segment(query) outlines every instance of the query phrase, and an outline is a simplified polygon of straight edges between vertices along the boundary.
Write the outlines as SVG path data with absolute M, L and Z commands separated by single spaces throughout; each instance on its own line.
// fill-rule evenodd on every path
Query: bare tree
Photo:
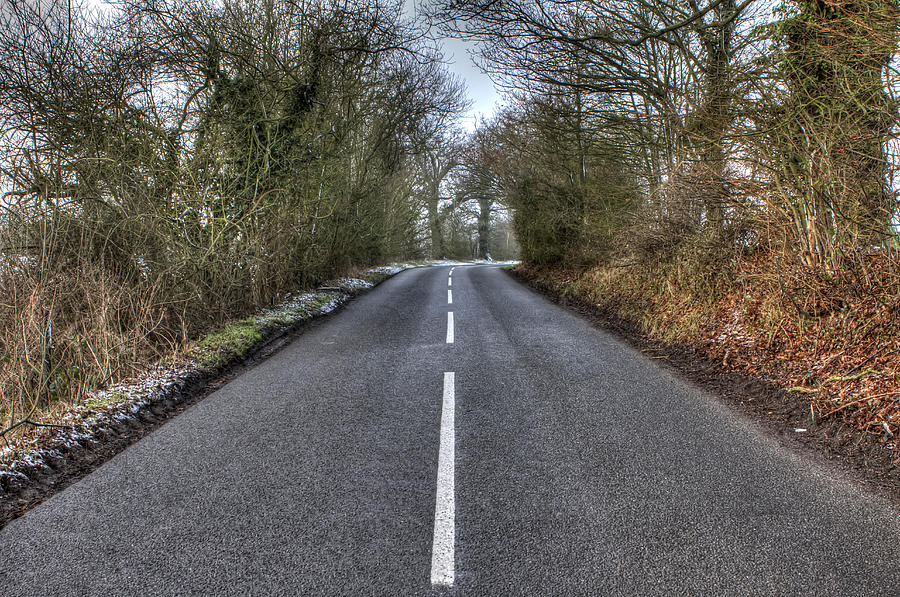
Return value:
M 402 1 L 123 0 L 96 14 L 73 2 L 0 2 L 0 190 L 0 295 L 13 297 L 0 304 L 0 357 L 16 364 L 0 371 L 0 416 L 10 423 L 121 377 L 218 323 L 265 305 L 289 292 L 354 266 L 417 255 L 420 212 L 418 156 L 422 131 L 449 131 L 465 99 L 420 28 L 404 17 Z
M 736 92 L 734 60 L 746 48 L 748 28 L 741 25 L 749 19 L 750 0 L 711 0 L 707 2 L 668 3 L 651 0 L 621 0 L 612 2 L 566 1 L 549 4 L 524 0 L 502 3 L 461 1 L 440 3 L 432 17 L 446 29 L 479 41 L 482 49 L 482 67 L 511 89 L 567 90 L 579 105 L 595 104 L 593 122 L 604 121 L 607 128 L 630 129 L 627 138 L 642 145 L 643 160 L 648 164 L 648 193 L 656 194 L 663 180 L 677 175 L 694 180 L 694 192 L 703 198 L 695 216 L 718 228 L 722 224 L 726 182 L 727 137 L 732 121 L 732 94 Z

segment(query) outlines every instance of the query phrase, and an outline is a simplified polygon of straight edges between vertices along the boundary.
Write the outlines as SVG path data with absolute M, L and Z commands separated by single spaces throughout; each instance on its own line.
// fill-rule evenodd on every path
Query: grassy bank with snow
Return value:
M 60 450 L 92 441 L 93 436 L 113 423 L 135 417 L 142 411 L 167 400 L 198 380 L 209 380 L 252 355 L 262 347 L 313 319 L 331 313 L 352 298 L 412 265 L 404 264 L 370 269 L 349 277 L 333 280 L 315 290 L 286 296 L 278 305 L 264 309 L 250 316 L 230 321 L 193 340 L 184 343 L 165 358 L 152 363 L 134 364 L 139 373 L 53 402 L 47 409 L 34 411 L 28 421 L 8 430 L 4 435 L 5 444 L 0 447 L 0 478 L 22 476 L 22 470 L 42 466 L 43 460 L 61 457 Z
M 543 268 L 521 265 L 515 273 L 547 292 L 588 307 L 607 319 L 617 321 L 658 345 L 685 347 L 717 363 L 720 371 L 764 378 L 779 387 L 817 423 L 840 422 L 840 428 L 878 443 L 897 460 L 897 440 L 900 435 L 900 319 L 896 315 L 898 298 L 885 292 L 893 287 L 891 262 L 870 255 L 867 271 L 874 276 L 870 281 L 856 280 L 851 272 L 828 279 L 788 277 L 775 262 L 775 254 L 736 254 L 725 261 L 672 260 L 653 264 L 645 262 L 619 262 L 583 269 Z

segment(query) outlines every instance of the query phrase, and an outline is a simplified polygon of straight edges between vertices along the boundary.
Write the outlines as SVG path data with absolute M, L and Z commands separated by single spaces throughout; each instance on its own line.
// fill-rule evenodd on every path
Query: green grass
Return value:
M 234 322 L 206 336 L 198 342 L 192 353 L 199 366 L 206 369 L 218 369 L 244 358 L 261 343 L 264 337 L 275 328 L 293 325 L 299 321 L 320 315 L 323 309 L 342 295 L 326 291 L 296 308 L 258 318 L 248 318 Z M 372 284 L 377 284 L 392 276 L 385 274 L 370 274 L 365 279 Z
M 201 367 L 211 369 L 219 368 L 234 360 L 239 360 L 247 356 L 251 350 L 263 340 L 263 334 L 256 320 L 252 318 L 247 318 L 230 324 L 221 329 L 206 336 L 197 345 L 194 356 Z
M 266 322 L 267 326 L 284 327 L 291 325 L 299 319 L 303 319 L 305 315 L 302 309 L 295 309 L 266 318 Z
M 88 408 L 95 409 L 99 409 L 126 402 L 131 397 L 128 393 L 119 391 L 111 391 L 102 396 L 93 396 L 84 403 Z
M 316 309 L 320 310 L 324 308 L 341 295 L 334 293 L 324 293 L 319 295 L 308 304 L 312 305 Z
M 374 273 L 372 274 L 366 275 L 364 279 L 368 282 L 374 285 L 377 285 L 392 276 L 382 273 Z

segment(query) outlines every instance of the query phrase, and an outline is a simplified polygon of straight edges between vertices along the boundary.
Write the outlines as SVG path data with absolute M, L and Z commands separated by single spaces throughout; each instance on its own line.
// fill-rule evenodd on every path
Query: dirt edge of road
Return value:
M 507 270 L 511 276 L 553 302 L 577 313 L 597 327 L 613 333 L 631 346 L 744 415 L 781 444 L 860 484 L 871 492 L 886 499 L 900 509 L 900 459 L 877 438 L 870 435 L 862 435 L 838 419 L 816 420 L 806 406 L 777 385 L 761 377 L 750 377 L 734 372 L 724 371 L 719 363 L 705 357 L 689 346 L 664 344 L 649 339 L 627 321 L 594 306 L 563 296 L 553 289 L 525 276 L 514 270 Z

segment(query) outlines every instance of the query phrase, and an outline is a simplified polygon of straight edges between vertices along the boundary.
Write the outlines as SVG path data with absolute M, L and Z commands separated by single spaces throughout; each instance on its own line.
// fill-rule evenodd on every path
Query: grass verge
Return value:
M 69 406 L 55 404 L 53 409 L 41 414 L 41 426 L 20 427 L 16 434 L 5 437 L 5 445 L 0 446 L 0 497 L 8 479 L 21 479 L 24 472 L 43 467 L 43 462 L 91 439 L 94 433 L 120 420 L 135 417 L 159 403 L 168 403 L 185 388 L 202 385 L 255 354 L 270 342 L 310 320 L 330 313 L 356 295 L 378 284 L 407 267 L 403 265 L 356 272 L 358 277 L 336 279 L 317 290 L 287 297 L 281 304 L 262 310 L 251 316 L 229 322 L 212 330 L 194 342 L 185 344 L 180 352 L 146 368 L 138 375 L 87 393 L 84 400 Z
M 808 302 L 800 306 L 777 274 L 773 255 L 742 255 L 718 264 L 706 275 L 697 263 L 672 262 L 659 264 L 621 263 L 578 270 L 521 266 L 514 273 L 553 296 L 588 309 L 606 321 L 618 323 L 657 346 L 683 349 L 714 364 L 722 375 L 735 374 L 762 379 L 780 389 L 784 408 L 793 413 L 807 413 L 799 429 L 818 428 L 827 441 L 840 443 L 837 453 L 864 444 L 892 469 L 900 467 L 897 438 L 900 433 L 900 320 L 893 315 L 897 307 L 885 293 L 861 292 L 834 278 L 817 298 L 818 304 L 839 305 L 810 318 Z M 879 264 L 873 261 L 867 271 L 879 272 Z M 872 287 L 889 288 L 890 284 L 880 283 Z

